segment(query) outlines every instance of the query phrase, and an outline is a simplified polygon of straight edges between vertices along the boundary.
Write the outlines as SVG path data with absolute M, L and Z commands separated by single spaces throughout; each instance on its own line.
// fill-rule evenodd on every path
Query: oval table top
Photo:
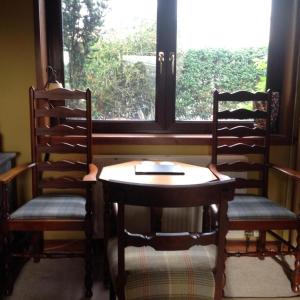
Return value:
M 202 167 L 178 162 L 170 161 L 130 161 L 124 163 L 108 166 L 103 168 L 99 177 L 100 181 L 111 181 L 136 184 L 151 185 L 194 185 L 206 183 L 212 181 L 217 180 L 217 177 L 206 167 Z M 147 166 L 155 165 L 162 166 L 174 166 L 178 168 L 184 172 L 184 174 L 174 174 L 170 173 L 166 174 L 136 174 L 136 166 L 141 164 Z

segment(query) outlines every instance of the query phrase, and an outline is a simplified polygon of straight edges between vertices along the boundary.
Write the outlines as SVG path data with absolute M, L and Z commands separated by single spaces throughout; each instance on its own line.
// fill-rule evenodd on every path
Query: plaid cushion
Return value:
M 228 215 L 229 219 L 275 219 L 273 218 L 282 219 L 295 219 L 296 215 L 292 212 L 276 203 L 264 197 L 251 195 L 236 195 L 233 200 L 229 202 L 228 211 Z
M 84 196 L 77 195 L 44 195 L 35 198 L 26 203 L 15 211 L 11 216 L 11 219 L 26 219 L 47 218 L 62 219 L 66 218 L 79 219 L 83 219 L 86 213 L 85 206 L 86 201 Z
M 216 247 L 212 245 L 210 246 L 195 246 L 185 251 L 157 251 L 150 247 L 127 247 L 125 250 L 125 267 L 127 278 L 125 289 L 125 298 L 130 300 L 137 299 L 143 300 L 158 299 L 201 299 L 203 300 L 214 299 L 215 284 L 214 277 L 212 270 L 215 264 Z M 108 246 L 108 250 L 110 270 L 114 283 L 116 279 L 118 263 L 117 256 L 117 240 L 111 240 Z

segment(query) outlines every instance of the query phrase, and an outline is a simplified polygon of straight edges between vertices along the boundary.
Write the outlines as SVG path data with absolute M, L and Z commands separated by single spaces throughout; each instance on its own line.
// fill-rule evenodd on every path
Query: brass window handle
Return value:
M 175 51 L 174 53 L 173 51 L 169 53 L 169 62 L 171 62 L 171 70 L 173 76 L 175 73 Z
M 161 75 L 163 70 L 164 56 L 164 52 L 162 51 L 161 50 L 158 54 L 158 59 L 160 66 L 160 73 Z

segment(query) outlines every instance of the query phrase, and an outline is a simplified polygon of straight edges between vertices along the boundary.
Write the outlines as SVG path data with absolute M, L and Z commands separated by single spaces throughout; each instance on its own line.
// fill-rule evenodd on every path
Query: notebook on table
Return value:
M 135 166 L 135 174 L 138 175 L 183 175 L 185 174 L 183 169 L 181 166 L 170 163 L 166 164 L 160 163 L 141 163 L 136 165 Z

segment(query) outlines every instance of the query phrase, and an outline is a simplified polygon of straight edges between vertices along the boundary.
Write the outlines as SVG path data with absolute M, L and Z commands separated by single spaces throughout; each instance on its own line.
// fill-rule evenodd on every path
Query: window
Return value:
M 281 28 L 289 16 L 278 0 L 226 0 L 86 0 L 82 1 L 58 0 L 46 0 L 47 23 L 48 61 L 58 71 L 59 79 L 64 82 L 66 87 L 77 88 L 91 87 L 93 98 L 93 110 L 94 128 L 99 132 L 172 132 L 209 133 L 212 110 L 212 93 L 215 88 L 221 91 L 231 91 L 240 90 L 261 91 L 267 88 L 281 92 L 282 84 L 285 36 L 288 28 Z

